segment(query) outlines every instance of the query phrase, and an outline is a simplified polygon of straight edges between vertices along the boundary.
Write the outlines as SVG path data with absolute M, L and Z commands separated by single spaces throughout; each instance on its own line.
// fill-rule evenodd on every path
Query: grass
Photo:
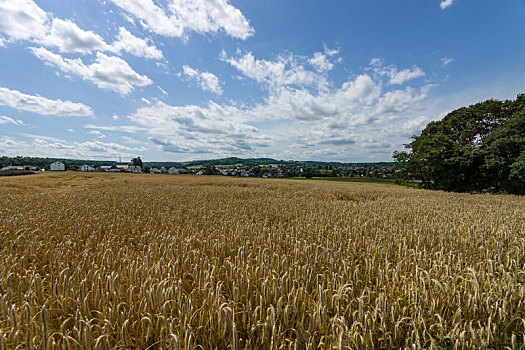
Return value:
M 113 349 L 373 349 L 504 349 L 519 349 L 524 342 L 525 248 L 525 198 L 517 196 L 456 194 L 363 183 L 196 176 L 157 176 L 148 174 L 72 173 L 63 172 L 0 179 L 0 349 L 50 348 Z

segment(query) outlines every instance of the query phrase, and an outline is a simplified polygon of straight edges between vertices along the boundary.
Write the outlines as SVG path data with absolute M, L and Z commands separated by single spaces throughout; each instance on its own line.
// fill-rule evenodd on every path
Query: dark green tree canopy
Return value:
M 143 167 L 143 162 L 140 157 L 140 156 L 136 158 L 132 158 L 131 161 L 133 165 Z
M 519 94 L 516 100 L 499 101 L 489 100 L 467 107 L 460 108 L 450 113 L 440 121 L 430 122 L 419 136 L 414 136 L 412 143 L 405 145 L 406 151 L 394 153 L 394 157 L 402 168 L 404 178 L 421 179 L 423 187 L 442 190 L 462 192 L 477 191 L 503 192 L 525 194 L 525 94 Z

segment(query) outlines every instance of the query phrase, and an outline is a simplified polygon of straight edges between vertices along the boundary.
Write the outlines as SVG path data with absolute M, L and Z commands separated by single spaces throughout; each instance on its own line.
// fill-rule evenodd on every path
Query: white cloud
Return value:
M 157 86 L 157 87 L 161 93 L 165 96 L 168 96 L 168 93 L 163 89 L 159 86 Z
M 400 71 L 395 70 L 391 70 L 389 74 L 390 78 L 389 84 L 396 84 L 401 85 L 410 80 L 418 78 L 423 77 L 425 76 L 425 72 L 420 68 L 418 67 L 414 67 L 411 69 L 404 69 Z
M 329 56 L 334 56 L 338 54 L 339 53 L 339 49 L 329 49 L 325 44 L 324 47 L 324 53 Z
M 377 58 L 373 58 L 370 62 L 370 69 L 375 73 L 380 76 L 385 76 L 389 78 L 388 84 L 393 85 L 402 85 L 408 81 L 425 76 L 427 74 L 419 67 L 415 66 L 410 69 L 405 69 L 399 70 L 396 66 L 392 65 L 384 67 L 382 59 Z
M 31 0 L 19 0 L 15 1 L 9 0 L 0 0 L 0 32 L 4 33 L 10 38 L 14 40 L 27 40 L 36 37 L 44 37 L 47 31 L 48 19 L 47 14 Z
M 148 129 L 148 133 L 155 136 L 150 137 L 150 141 L 164 151 L 173 152 L 212 154 L 230 153 L 245 154 L 252 152 L 257 148 L 269 146 L 269 136 L 259 134 L 257 128 L 246 123 L 241 120 L 238 109 L 228 106 L 223 107 L 211 102 L 206 109 L 196 106 L 170 106 L 162 102 L 157 102 L 155 105 L 141 108 L 127 118 Z
M 4 33 L 12 40 L 28 40 L 44 46 L 57 48 L 60 52 L 88 54 L 97 51 L 105 51 L 119 53 L 125 51 L 138 57 L 157 59 L 163 59 L 162 52 L 146 40 L 136 37 L 124 28 L 120 26 L 117 39 L 112 45 L 108 44 L 100 35 L 91 31 L 81 29 L 77 24 L 70 20 L 56 18 L 42 10 L 33 0 L 19 0 L 15 2 L 7 0 L 0 0 L 0 32 Z M 0 47 L 4 41 L 0 39 Z
M 254 31 L 251 27 L 248 20 L 244 17 L 241 11 L 231 5 L 228 0 L 171 0 L 164 2 L 162 8 L 154 4 L 153 0 L 110 0 L 115 4 L 139 20 L 142 26 L 157 34 L 172 37 L 178 37 L 187 38 L 188 32 L 207 33 L 215 33 L 222 29 L 227 34 L 235 38 L 246 39 L 252 35 Z
M 184 64 L 183 69 L 184 74 L 189 77 L 193 80 L 197 82 L 201 88 L 205 91 L 210 91 L 220 95 L 224 92 L 223 91 L 220 85 L 219 79 L 213 74 L 209 72 L 201 72 L 198 70 L 190 67 Z
M 441 60 L 443 66 L 446 66 L 454 61 L 454 59 L 445 57 L 444 56 Z
M 117 131 L 130 133 L 134 133 L 147 130 L 146 128 L 132 125 L 107 126 L 99 126 L 91 124 L 86 124 L 83 128 L 91 129 L 109 131 Z
M 119 53 L 122 51 L 128 52 L 138 57 L 142 57 L 152 59 L 162 59 L 163 57 L 162 51 L 160 51 L 157 47 L 149 45 L 148 41 L 140 38 L 136 37 L 123 27 L 120 27 L 119 30 L 118 39 L 112 46 L 111 51 Z
M 4 47 L 5 45 L 5 40 L 4 38 L 0 36 L 0 47 Z
M 443 9 L 443 10 L 452 5 L 455 0 L 442 0 L 440 4 L 441 9 Z
M 70 128 L 66 131 L 73 133 L 75 132 L 75 130 L 71 128 Z
M 323 89 L 327 88 L 328 84 L 326 77 L 317 71 L 308 70 L 303 63 L 308 63 L 308 59 L 291 55 L 286 56 L 280 55 L 272 61 L 261 59 L 256 59 L 252 53 L 247 53 L 237 58 L 229 57 L 223 51 L 220 58 L 234 67 L 247 77 L 251 78 L 259 83 L 263 83 L 269 86 L 270 89 L 278 89 L 284 86 L 290 86 L 309 87 L 319 89 Z
M 229 154 L 244 156 L 267 156 L 273 154 L 283 157 L 299 159 L 321 159 L 341 159 L 342 155 L 359 154 L 370 159 L 384 160 L 390 158 L 394 147 L 401 149 L 408 129 L 412 130 L 423 121 L 428 121 L 422 114 L 420 103 L 427 97 L 430 87 L 396 89 L 383 81 L 384 75 L 361 74 L 345 82 L 339 87 L 324 91 L 311 91 L 307 89 L 283 86 L 279 89 L 269 91 L 269 95 L 263 102 L 251 106 L 221 105 L 211 102 L 206 106 L 171 106 L 159 101 L 151 105 L 139 109 L 127 118 L 146 129 L 150 136 L 149 141 L 163 151 L 202 157 L 222 156 Z M 416 122 L 410 123 L 413 118 L 419 118 Z
M 56 18 L 54 18 L 48 33 L 44 36 L 40 37 L 36 37 L 35 41 L 45 46 L 56 47 L 60 52 L 77 53 L 90 53 L 97 50 L 100 51 L 105 51 L 110 48 L 101 36 L 91 31 L 86 31 L 79 28 L 76 24 L 69 20 L 63 20 Z
M 55 66 L 64 72 L 74 74 L 79 76 L 84 80 L 91 81 L 100 88 L 107 89 L 120 93 L 121 95 L 125 95 L 131 92 L 135 86 L 146 86 L 153 83 L 147 76 L 138 74 L 129 66 L 127 62 L 118 57 L 111 57 L 97 51 L 95 62 L 89 65 L 84 64 L 82 60 L 78 58 L 74 59 L 63 58 L 61 55 L 55 54 L 44 48 L 31 48 L 32 53 L 45 63 Z
M 414 104 L 423 100 L 427 96 L 429 87 L 424 87 L 421 91 L 417 91 L 410 87 L 408 87 L 404 90 L 400 90 L 390 91 L 386 93 L 382 96 L 378 102 L 376 110 L 378 114 L 385 114 L 400 113 L 414 106 Z
M 107 136 L 101 132 L 97 130 L 92 130 L 88 132 L 88 134 L 95 135 L 99 137 L 100 138 L 104 138 Z
M 134 157 L 139 153 L 146 151 L 146 147 L 130 147 L 115 143 L 105 143 L 100 141 L 70 142 L 50 137 L 37 135 L 25 134 L 23 136 L 31 138 L 31 142 L 4 136 L 0 136 L 0 153 L 13 156 L 22 154 L 26 156 L 71 158 L 82 159 L 116 159 L 120 156 L 129 158 Z
M 125 143 L 132 144 L 144 144 L 144 142 L 138 140 L 128 136 L 122 136 L 121 138 L 123 139 Z
M 334 66 L 327 58 L 326 55 L 323 54 L 319 52 L 316 52 L 313 58 L 309 59 L 309 63 L 313 65 L 317 71 L 321 72 L 326 71 L 332 70 Z
M 28 111 L 43 115 L 48 115 L 65 117 L 74 116 L 90 116 L 94 114 L 91 108 L 81 103 L 76 103 L 69 101 L 53 100 L 37 95 L 36 96 L 25 94 L 19 91 L 6 88 L 0 86 L 0 105 L 7 106 L 19 110 Z
M 7 116 L 3 115 L 5 116 L 0 115 L 0 125 L 3 124 L 10 124 L 18 125 L 20 126 L 25 124 L 20 120 L 16 120 Z

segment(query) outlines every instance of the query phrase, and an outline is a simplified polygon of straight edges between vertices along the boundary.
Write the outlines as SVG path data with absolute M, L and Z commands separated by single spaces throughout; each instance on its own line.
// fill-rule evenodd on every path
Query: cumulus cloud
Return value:
M 243 75 L 256 81 L 256 82 L 265 84 L 271 89 L 278 89 L 285 86 L 289 86 L 306 87 L 318 89 L 326 89 L 329 85 L 326 77 L 323 73 L 327 71 L 327 65 L 326 56 L 322 59 L 314 57 L 310 59 L 290 54 L 277 56 L 275 60 L 256 59 L 253 53 L 249 52 L 242 55 L 238 52 L 237 57 L 229 57 L 225 52 L 221 52 L 221 60 L 228 63 L 240 71 Z M 306 67 L 308 63 L 315 66 L 318 70 L 311 70 Z
M 87 31 L 83 30 L 70 20 L 62 20 L 54 17 L 50 28 L 46 35 L 39 37 L 35 37 L 35 41 L 45 46 L 55 47 L 59 49 L 60 52 L 77 53 L 90 53 L 96 50 L 104 51 L 109 49 L 109 45 L 104 40 L 101 36 L 91 31 Z
M 1 116 L 0 114 L 0 125 L 3 124 L 8 124 L 19 125 L 24 125 L 24 123 L 20 120 L 16 120 L 10 117 L 3 115 L 5 116 Z
M 418 67 L 414 67 L 411 69 L 404 69 L 400 71 L 395 70 L 391 70 L 389 74 L 390 78 L 390 79 L 389 83 L 395 85 L 393 84 L 401 85 L 410 80 L 418 78 L 423 77 L 426 75 L 424 71 L 420 68 Z
M 204 106 L 189 105 L 183 106 L 173 106 L 157 101 L 129 115 L 128 119 L 146 129 L 150 136 L 149 141 L 163 151 L 203 156 L 220 156 L 226 154 L 253 156 L 277 154 L 281 157 L 299 158 L 312 157 L 335 157 L 353 153 L 368 154 L 374 159 L 384 160 L 390 158 L 394 145 L 401 145 L 405 140 L 399 134 L 399 130 L 412 129 L 409 122 L 417 112 L 421 116 L 420 104 L 426 97 L 431 86 L 427 85 L 420 88 L 408 87 L 397 89 L 389 83 L 390 77 L 386 75 L 364 73 L 347 80 L 338 87 L 325 90 L 310 90 L 305 88 L 284 85 L 279 89 L 270 90 L 264 101 L 250 106 L 230 104 L 221 105 L 211 102 Z M 394 140 L 387 145 L 385 139 Z M 259 78 L 264 83 L 266 78 Z
M 309 63 L 314 66 L 317 71 L 322 72 L 332 70 L 334 66 L 334 64 L 330 62 L 326 55 L 322 53 L 318 52 L 316 52 L 313 57 L 309 59 Z
M 95 62 L 87 66 L 80 58 L 72 59 L 65 58 L 44 48 L 39 48 L 31 48 L 32 53 L 45 63 L 58 68 L 64 72 L 74 74 L 79 76 L 84 80 L 90 81 L 102 89 L 108 89 L 124 95 L 129 94 L 134 88 L 134 86 L 146 86 L 152 84 L 151 79 L 144 75 L 140 75 L 131 68 L 126 61 L 118 57 L 111 57 L 97 51 Z
M 445 9 L 453 4 L 455 0 L 442 0 L 440 4 L 441 9 Z
M 376 74 L 381 76 L 385 76 L 389 78 L 388 84 L 393 85 L 402 85 L 408 81 L 418 78 L 424 77 L 426 74 L 420 67 L 416 66 L 410 68 L 399 70 L 395 65 L 384 66 L 383 61 L 378 58 L 373 58 L 370 62 L 370 66 L 369 70 L 371 70 Z
M 42 10 L 33 0 L 19 0 L 15 2 L 7 0 L 0 0 L 0 32 L 4 33 L 12 40 L 27 40 L 38 43 L 43 46 L 57 48 L 59 52 L 88 54 L 97 51 L 105 51 L 119 53 L 124 51 L 139 57 L 158 59 L 163 59 L 162 52 L 147 41 L 133 35 L 123 27 L 119 28 L 117 39 L 113 44 L 109 44 L 98 34 L 92 31 L 82 29 L 73 21 L 56 18 Z
M 37 95 L 28 95 L 16 90 L 0 87 L 0 105 L 7 106 L 19 110 L 28 111 L 43 115 L 60 116 L 62 117 L 77 116 L 81 117 L 94 115 L 91 108 L 81 103 L 76 103 L 69 101 L 63 101 L 59 99 L 53 100 Z
M 45 136 L 25 134 L 23 135 L 31 140 L 28 141 L 5 136 L 0 136 L 0 153 L 7 155 L 18 155 L 23 154 L 27 156 L 37 156 L 35 157 L 50 156 L 64 158 L 89 159 L 115 159 L 119 156 L 126 157 L 134 157 L 138 153 L 146 151 L 146 147 L 130 147 L 113 142 L 105 143 L 97 140 L 82 142 L 70 142 L 56 138 Z
M 213 74 L 209 72 L 201 72 L 198 70 L 190 67 L 186 65 L 183 66 L 183 71 L 186 76 L 197 82 L 200 87 L 205 91 L 210 91 L 220 95 L 224 92 L 223 91 L 220 85 L 219 79 Z
M 234 152 L 238 154 L 254 151 L 259 148 L 269 146 L 270 137 L 259 133 L 257 128 L 244 122 L 237 108 L 229 106 L 220 106 L 212 102 L 205 108 L 190 105 L 186 106 L 171 106 L 162 102 L 158 102 L 154 105 L 141 108 L 128 117 L 131 121 L 148 129 L 148 134 L 153 135 L 149 140 L 165 151 L 175 152 L 217 154 Z
M 16 1 L 6 0 L 0 0 L 0 32 L 5 33 L 10 39 L 17 40 L 21 39 L 26 40 L 36 37 L 44 37 L 48 29 L 48 25 L 49 21 L 47 13 L 43 10 L 31 0 L 20 0 Z
M 164 1 L 162 8 L 154 4 L 152 0 L 110 0 L 115 4 L 140 21 L 142 26 L 157 34 L 172 37 L 180 37 L 187 40 L 188 32 L 194 32 L 202 34 L 207 33 L 216 33 L 222 30 L 231 37 L 244 40 L 253 35 L 254 31 L 249 22 L 239 10 L 231 5 L 228 0 L 216 0 L 212 1 L 206 0 L 172 0 Z
M 410 87 L 408 87 L 404 90 L 398 90 L 386 92 L 378 101 L 376 110 L 378 114 L 385 114 L 400 113 L 410 108 L 416 103 L 421 101 L 426 97 L 428 93 L 429 87 L 424 87 L 420 92 Z
M 148 41 L 137 37 L 132 34 L 124 27 L 120 27 L 118 37 L 116 42 L 111 46 L 110 51 L 120 53 L 121 51 L 125 51 L 129 53 L 138 57 L 142 57 L 152 59 L 157 59 L 159 60 L 163 58 L 162 51 L 153 45 L 150 45 Z
M 240 10 L 231 5 L 228 0 L 172 0 L 164 1 L 162 8 L 158 6 L 151 0 L 110 0 L 115 4 L 140 21 L 142 26 L 157 34 L 172 37 L 180 37 L 186 39 L 189 32 L 206 33 L 215 33 L 222 30 L 231 37 L 245 40 L 255 32 Z

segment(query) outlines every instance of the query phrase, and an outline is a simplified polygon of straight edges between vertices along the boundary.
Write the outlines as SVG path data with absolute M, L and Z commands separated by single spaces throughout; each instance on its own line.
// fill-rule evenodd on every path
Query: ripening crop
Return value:
M 0 178 L 0 349 L 525 349 L 525 198 L 516 196 L 456 194 L 412 189 L 397 186 L 339 182 L 129 174 L 85 174 L 63 173 Z

